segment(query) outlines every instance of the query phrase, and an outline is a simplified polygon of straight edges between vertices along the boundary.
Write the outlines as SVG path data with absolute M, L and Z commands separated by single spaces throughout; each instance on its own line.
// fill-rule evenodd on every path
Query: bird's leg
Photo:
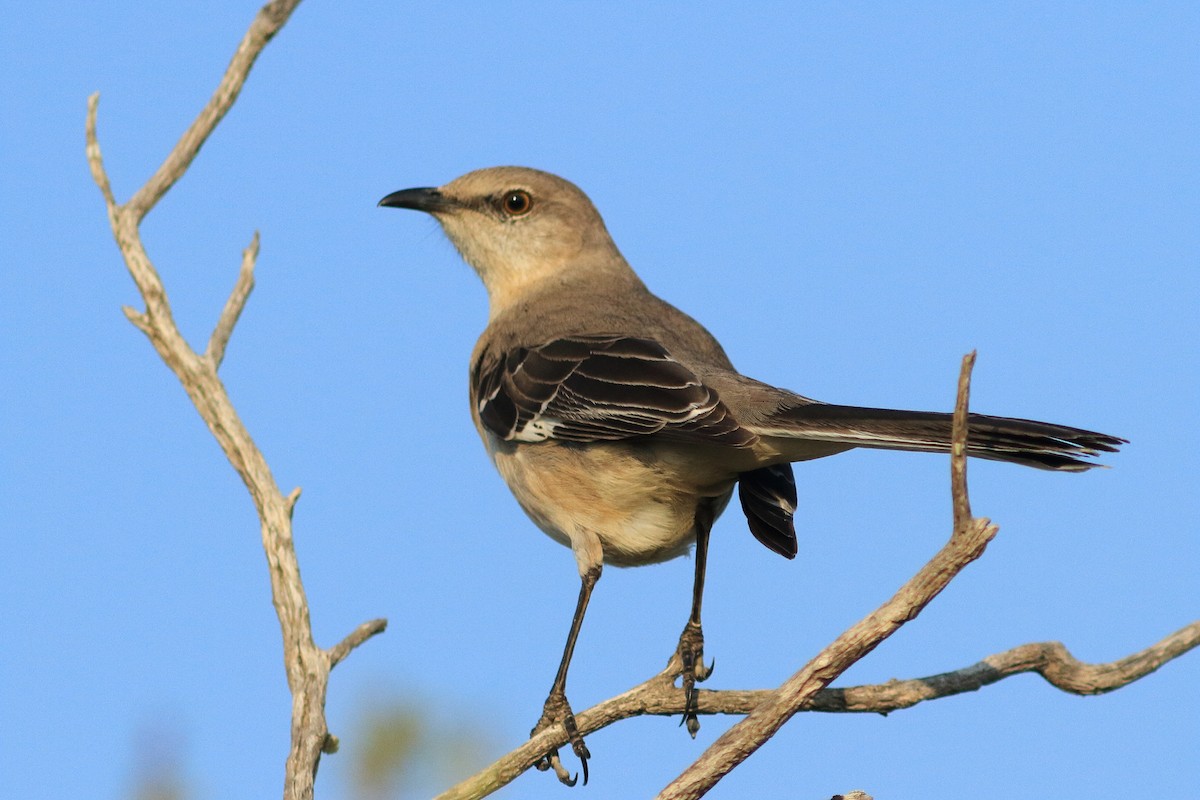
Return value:
M 554 724 L 562 724 L 575 754 L 581 761 L 584 786 L 588 781 L 588 761 L 590 754 L 576 726 L 576 721 L 565 694 L 566 677 L 576 642 L 592 591 L 601 574 L 601 565 L 589 567 L 583 574 L 577 604 L 558 671 L 544 706 L 543 714 L 531 732 L 531 737 Z M 575 786 L 578 777 L 572 777 L 563 765 L 555 748 L 540 759 L 535 765 L 540 772 L 552 768 L 561 782 L 569 786 Z
M 705 681 L 712 673 L 712 665 L 706 666 L 703 659 L 703 634 L 701 624 L 701 612 L 710 529 L 715 519 L 711 505 L 704 503 L 696 511 L 696 522 L 695 573 L 691 611 L 688 621 L 681 635 L 676 652 L 680 662 L 682 685 L 685 695 L 685 710 L 681 724 L 685 725 L 690 735 L 695 738 L 700 726 L 696 711 L 696 683 Z

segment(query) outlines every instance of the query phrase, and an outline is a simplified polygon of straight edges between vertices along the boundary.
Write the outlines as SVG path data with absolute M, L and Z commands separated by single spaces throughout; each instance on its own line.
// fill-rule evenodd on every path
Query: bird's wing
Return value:
M 758 438 L 737 423 L 715 392 L 656 341 L 619 335 L 581 335 L 556 339 L 534 347 L 503 351 L 485 350 L 472 368 L 472 400 L 483 426 L 501 439 L 518 442 L 538 442 L 550 439 L 572 442 L 612 441 L 648 436 L 745 448 Z

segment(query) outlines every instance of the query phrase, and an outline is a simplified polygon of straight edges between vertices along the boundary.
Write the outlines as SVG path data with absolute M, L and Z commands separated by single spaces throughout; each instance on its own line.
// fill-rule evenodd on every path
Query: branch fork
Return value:
M 259 53 L 286 21 L 300 0 L 273 0 L 259 11 L 234 55 L 213 96 L 149 180 L 124 205 L 117 202 L 104 167 L 96 127 L 99 94 L 88 97 L 86 128 L 86 154 L 91 173 L 104 199 L 111 228 L 128 269 L 145 303 L 145 311 L 123 307 L 127 319 L 147 336 L 159 354 L 179 380 L 253 498 L 260 521 L 261 534 L 269 568 L 272 596 L 283 636 L 285 672 L 293 698 L 291 745 L 286 765 L 284 795 L 287 800 L 310 800 L 321 755 L 337 751 L 337 739 L 327 730 L 324 709 L 330 671 L 360 645 L 386 628 L 386 619 L 364 622 L 331 649 L 321 649 L 313 640 L 309 609 L 292 540 L 291 520 L 301 490 L 282 495 L 264 457 L 246 430 L 217 374 L 236 325 L 254 286 L 254 272 L 260 241 L 257 231 L 243 252 L 239 273 L 202 354 L 192 349 L 176 326 L 162 280 L 145 250 L 140 235 L 140 222 L 186 171 L 213 130 L 234 103 Z

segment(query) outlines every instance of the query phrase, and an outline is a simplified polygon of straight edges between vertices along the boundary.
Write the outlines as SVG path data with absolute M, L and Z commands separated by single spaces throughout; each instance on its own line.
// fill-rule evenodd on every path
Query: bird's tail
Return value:
M 949 452 L 951 439 L 952 415 L 947 413 L 902 411 L 814 403 L 785 407 L 753 429 L 758 435 L 773 438 L 786 456 L 794 450 L 797 461 L 829 452 L 814 452 L 814 445 L 820 443 L 836 446 L 939 452 Z M 1079 472 L 1101 465 L 1085 460 L 1106 452 L 1115 452 L 1126 440 L 1113 436 L 1067 426 L 1030 420 L 970 414 L 968 418 L 967 453 L 972 456 L 1058 471 Z

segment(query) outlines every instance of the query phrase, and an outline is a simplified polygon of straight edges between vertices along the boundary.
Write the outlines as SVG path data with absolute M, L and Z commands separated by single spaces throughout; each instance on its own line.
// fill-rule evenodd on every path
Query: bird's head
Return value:
M 488 291 L 494 311 L 547 281 L 561 281 L 581 272 L 629 271 L 616 249 L 597 210 L 585 194 L 572 183 L 549 173 L 522 167 L 494 167 L 470 172 L 438 188 L 415 188 L 398 191 L 384 197 L 378 205 L 424 211 L 435 217 L 466 262 L 480 275 Z

